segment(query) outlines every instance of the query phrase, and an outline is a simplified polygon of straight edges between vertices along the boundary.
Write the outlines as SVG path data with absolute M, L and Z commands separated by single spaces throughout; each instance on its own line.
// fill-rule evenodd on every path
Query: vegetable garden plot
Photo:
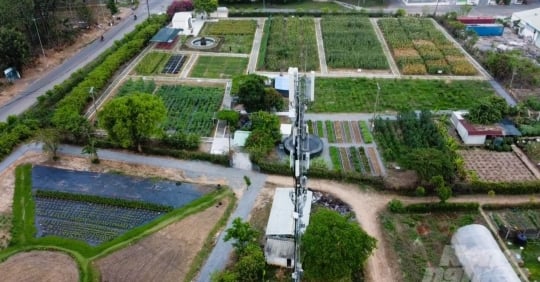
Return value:
M 37 230 L 36 237 L 55 236 L 84 241 L 93 246 L 96 246 L 102 243 L 113 239 L 131 229 L 147 223 L 160 216 L 165 213 L 138 209 L 123 208 L 100 204 L 56 199 L 41 197 L 35 197 L 36 211 L 35 222 Z
M 350 16 L 333 16 L 324 16 L 321 21 L 322 37 L 323 35 L 325 53 L 328 66 L 333 68 L 372 69 L 388 69 L 387 59 L 383 51 L 381 44 L 378 39 L 368 17 Z
M 138 73 L 136 74 L 145 75 L 150 75 L 155 73 L 162 68 L 164 64 L 168 61 L 171 55 L 167 53 L 157 52 L 151 52 L 146 55 L 139 63 L 134 70 Z
M 431 20 L 426 18 L 399 18 L 397 19 L 379 19 L 378 24 L 393 54 L 395 60 L 402 73 L 410 75 L 435 74 L 472 75 L 478 74 L 476 70 L 469 62 L 463 53 L 456 47 L 436 28 Z
M 248 62 L 247 58 L 230 57 L 206 56 L 199 56 L 195 65 L 190 73 L 190 77 L 215 78 L 231 78 L 238 75 L 244 74 L 246 70 Z
M 163 68 L 162 73 L 169 74 L 177 74 L 180 70 L 184 63 L 186 59 L 186 55 L 174 55 L 170 57 L 170 58 L 167 62 Z
M 372 159 L 372 156 L 370 154 L 369 160 L 367 154 L 366 156 L 366 151 L 370 152 L 372 149 L 374 153 L 376 148 L 369 147 L 366 149 L 363 147 L 338 147 L 330 146 L 329 148 L 330 156 L 332 164 L 334 170 L 343 171 L 355 171 L 364 174 L 369 175 L 373 175 L 377 176 L 381 174 L 378 165 L 377 159 Z
M 210 136 L 214 125 L 213 121 L 214 113 L 219 110 L 223 97 L 224 89 L 215 87 L 201 87 L 172 85 L 163 85 L 158 89 L 157 93 L 163 100 L 167 109 L 167 120 L 164 126 L 167 130 L 174 130 L 189 133 L 197 134 L 201 136 Z
M 219 37 L 221 41 L 219 48 L 219 52 L 250 53 L 252 46 L 257 23 L 253 20 L 220 20 L 216 22 L 206 22 L 200 34 L 202 36 L 208 36 Z
M 130 79 L 125 82 L 119 89 L 115 97 L 121 97 L 135 92 L 148 93 L 150 94 L 154 92 L 156 85 L 154 81 L 152 80 L 143 80 L 142 78 L 136 80 Z
M 152 203 L 178 208 L 183 206 L 202 196 L 204 193 L 200 188 L 193 184 L 176 182 L 164 180 L 147 179 L 143 178 L 109 173 L 101 173 L 82 171 L 69 170 L 37 165 L 32 168 L 32 190 L 57 191 L 76 194 L 94 195 L 109 198 L 114 198 Z
M 288 18 L 278 17 L 274 17 L 266 22 L 270 25 L 268 42 L 266 46 L 261 46 L 261 51 L 264 50 L 265 55 L 262 69 L 270 71 L 286 71 L 289 66 L 297 66 L 303 71 L 319 70 L 319 63 L 315 33 L 315 25 L 312 18 L 300 18 L 294 17 Z

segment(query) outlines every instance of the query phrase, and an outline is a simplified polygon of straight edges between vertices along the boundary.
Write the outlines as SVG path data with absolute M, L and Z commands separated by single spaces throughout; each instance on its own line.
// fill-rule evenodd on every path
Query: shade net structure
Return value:
M 151 42 L 166 43 L 172 43 L 178 34 L 178 33 L 182 31 L 182 29 L 176 28 L 171 28 L 165 27 L 160 30 L 150 41 Z
M 474 282 L 493 282 L 497 281 L 512 282 L 517 282 L 521 281 L 517 275 L 488 229 L 482 225 L 476 224 L 472 224 L 459 228 L 453 236 L 451 241 L 457 257 L 470 280 Z

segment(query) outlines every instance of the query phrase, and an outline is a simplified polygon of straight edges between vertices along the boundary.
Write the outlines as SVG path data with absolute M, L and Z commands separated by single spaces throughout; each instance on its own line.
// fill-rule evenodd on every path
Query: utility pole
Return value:
M 439 1 L 441 0 L 437 0 L 435 9 L 433 15 L 433 17 L 435 17 L 438 9 Z
M 40 36 L 39 30 L 36 23 L 36 18 L 32 18 L 32 19 L 34 23 L 34 25 L 36 29 L 38 38 L 42 52 L 43 56 L 46 57 Z
M 304 118 L 304 114 L 307 107 L 306 102 L 307 98 L 305 88 L 305 76 L 301 82 L 296 71 L 294 80 L 295 96 L 295 112 L 296 110 L 295 121 L 292 130 L 293 144 L 294 150 L 291 150 L 291 165 L 293 169 L 293 173 L 295 186 L 294 193 L 291 197 L 294 205 L 294 210 L 293 217 L 295 222 L 294 235 L 294 259 L 292 279 L 296 282 L 300 281 L 303 274 L 300 259 L 300 244 L 302 233 L 302 228 L 304 227 L 303 216 L 303 208 L 306 203 L 307 187 L 307 171 L 309 168 L 310 157 L 308 147 L 308 137 L 307 126 Z
M 150 17 L 150 13 L 149 4 L 148 0 L 146 0 L 146 4 L 147 8 L 148 18 Z
M 380 86 L 378 82 L 377 83 L 377 91 L 376 100 L 375 102 L 373 116 L 371 124 L 371 129 L 373 132 L 375 119 L 376 118 L 376 114 L 379 102 L 380 94 Z

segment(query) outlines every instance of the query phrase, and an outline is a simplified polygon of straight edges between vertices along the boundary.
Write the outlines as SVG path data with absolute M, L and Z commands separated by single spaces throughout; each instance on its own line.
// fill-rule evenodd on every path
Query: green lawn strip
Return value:
M 344 142 L 349 143 L 353 143 L 352 138 L 350 130 L 350 123 L 347 121 L 345 121 L 343 122 L 345 135 L 346 141 Z
M 323 126 L 323 122 L 319 120 L 317 121 L 316 122 L 317 129 L 318 135 L 318 136 L 322 138 L 325 137 L 324 132 Z
M 267 1 L 265 5 L 266 8 L 294 9 L 313 10 L 327 10 L 331 11 L 338 10 L 347 10 L 347 9 L 339 5 L 332 2 L 320 2 L 308 0 L 303 0 L 301 1 L 288 2 L 283 4 L 279 3 L 271 3 Z M 256 1 L 258 2 L 242 3 L 226 4 L 227 8 L 240 9 L 262 9 L 264 4 L 260 1 Z M 372 1 L 374 0 L 367 0 Z
M 540 241 L 536 240 L 529 240 L 526 245 L 524 249 L 522 254 L 525 266 L 530 272 L 531 276 L 529 277 L 530 281 L 536 281 L 540 279 L 540 265 L 538 262 L 538 256 L 540 253 Z
M 200 33 L 202 36 L 217 37 L 221 40 L 219 51 L 224 52 L 243 53 L 247 54 L 251 52 L 256 26 L 256 21 L 252 20 L 221 20 L 217 22 L 206 22 Z
M 244 74 L 246 70 L 248 62 L 248 58 L 230 57 L 206 56 L 199 56 L 199 57 L 189 77 L 214 78 L 231 78 L 237 75 Z
M 259 52 L 258 56 L 257 61 L 256 69 L 258 70 L 264 68 L 267 49 L 269 37 L 270 35 L 270 27 L 272 22 L 272 18 L 270 16 L 265 22 L 263 29 L 263 34 L 261 40 Z
M 334 125 L 332 121 L 326 120 L 325 123 L 327 135 L 328 142 L 331 143 L 335 143 L 336 141 L 336 139 L 334 129 Z
M 135 70 L 139 75 L 150 75 L 161 71 L 164 65 L 171 56 L 171 54 L 160 52 L 152 52 L 147 54 L 146 54 L 136 67 Z
M 213 248 L 216 238 L 214 237 L 220 229 L 222 229 L 226 224 L 233 210 L 236 206 L 236 198 L 233 193 L 229 193 L 226 195 L 230 201 L 225 212 L 209 233 L 206 239 L 202 248 L 194 259 L 186 276 L 184 279 L 185 282 L 193 281 L 196 275 L 200 270 L 203 264 L 208 257 Z
M 31 242 L 36 232 L 36 228 L 34 224 L 35 204 L 32 197 L 31 178 L 31 172 L 32 166 L 28 164 L 26 165 L 18 166 L 15 171 L 16 178 L 14 195 L 13 208 L 12 237 L 10 245 L 23 245 Z
M 332 162 L 333 170 L 337 171 L 341 171 L 342 170 L 341 159 L 339 148 L 332 146 L 330 146 L 329 149 L 330 157 Z
M 386 110 L 397 111 L 404 108 L 411 108 L 416 110 L 425 109 L 438 109 L 442 110 L 461 109 L 468 109 L 477 104 L 483 97 L 494 95 L 494 91 L 488 82 L 472 80 L 468 81 L 424 80 L 404 79 L 379 79 L 357 78 L 317 78 L 315 101 L 309 109 L 313 112 L 323 113 L 346 112 L 373 112 L 377 93 L 377 81 L 380 86 L 380 100 L 377 111 Z
M 365 143 L 369 144 L 373 142 L 373 137 L 369 129 L 368 125 L 366 121 L 359 121 L 359 124 L 361 131 L 362 136 Z

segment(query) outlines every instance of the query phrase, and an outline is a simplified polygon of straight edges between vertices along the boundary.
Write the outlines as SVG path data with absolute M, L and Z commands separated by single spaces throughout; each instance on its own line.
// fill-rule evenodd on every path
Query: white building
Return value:
M 267 264 L 276 265 L 289 268 L 293 266 L 294 252 L 295 247 L 294 242 L 295 222 L 294 217 L 294 205 L 291 196 L 294 192 L 294 188 L 276 188 L 265 235 L 266 241 L 264 251 Z M 302 227 L 301 232 L 304 232 L 309 223 L 311 208 L 311 204 L 313 196 L 311 191 L 307 191 L 305 202 L 302 215 Z
M 451 121 L 456 129 L 464 144 L 469 145 L 482 145 L 485 143 L 487 136 L 503 136 L 502 130 L 496 127 L 491 126 L 476 126 L 467 121 L 464 117 L 469 111 L 456 111 L 452 112 Z
M 178 12 L 174 14 L 174 15 L 171 23 L 173 28 L 177 28 L 182 29 L 184 34 L 188 34 L 187 30 L 188 31 L 192 30 L 193 26 L 192 21 L 192 13 L 190 12 Z
M 519 29 L 518 34 L 525 37 L 530 39 L 534 45 L 540 48 L 540 7 L 535 9 L 527 10 L 513 13 L 511 19 L 512 22 L 519 21 Z

